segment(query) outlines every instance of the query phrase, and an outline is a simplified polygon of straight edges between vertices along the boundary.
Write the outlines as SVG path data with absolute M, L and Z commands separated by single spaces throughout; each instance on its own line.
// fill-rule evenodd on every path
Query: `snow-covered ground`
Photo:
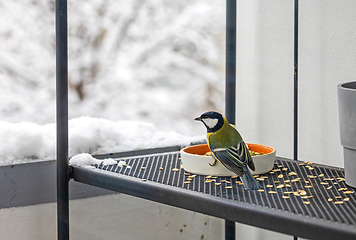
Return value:
M 210 0 L 186 0 L 178 1 L 156 0 L 79 0 L 68 2 L 69 16 L 69 116 L 71 120 L 71 154 L 76 154 L 81 152 L 100 153 L 170 145 L 188 141 L 182 136 L 202 136 L 206 129 L 193 119 L 208 110 L 224 111 L 224 52 L 225 2 Z M 0 84 L 0 127 L 1 131 L 0 162 L 11 163 L 26 157 L 39 159 L 54 158 L 55 136 L 55 61 L 54 2 L 50 0 L 16 0 L 0 4 Z M 149 140 L 149 135 L 156 136 L 155 141 Z M 140 128 L 140 134 L 134 131 Z M 91 118 L 80 118 L 85 115 Z

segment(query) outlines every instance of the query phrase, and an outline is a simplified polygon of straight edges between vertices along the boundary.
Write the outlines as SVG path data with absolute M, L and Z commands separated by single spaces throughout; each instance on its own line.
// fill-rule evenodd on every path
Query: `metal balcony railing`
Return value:
M 235 221 L 296 236 L 317 239 L 356 239 L 356 222 L 355 211 L 356 201 L 354 191 L 346 186 L 344 180 L 343 169 L 330 167 L 297 161 L 298 157 L 298 0 L 294 1 L 295 10 L 294 29 L 294 160 L 277 158 L 275 168 L 271 173 L 260 176 L 259 180 L 263 190 L 259 192 L 245 191 L 236 178 L 217 177 L 211 182 L 206 182 L 206 176 L 195 176 L 189 183 L 185 183 L 186 172 L 180 168 L 179 148 L 163 153 L 137 157 L 123 158 L 133 167 L 129 170 L 114 165 L 110 167 L 98 166 L 94 169 L 68 166 L 68 71 L 67 0 L 56 0 L 56 71 L 57 93 L 57 200 L 58 222 L 58 240 L 69 239 L 69 220 L 68 183 L 70 179 L 95 186 L 178 207 L 218 217 L 225 219 L 225 239 L 235 239 Z M 226 111 L 225 115 L 230 123 L 235 123 L 236 33 L 236 0 L 227 0 L 226 29 Z M 137 170 L 144 164 L 149 167 L 144 171 Z M 122 161 L 122 156 L 114 155 L 110 157 L 119 157 Z M 179 170 L 172 172 L 173 167 Z M 156 169 L 161 167 L 164 171 Z

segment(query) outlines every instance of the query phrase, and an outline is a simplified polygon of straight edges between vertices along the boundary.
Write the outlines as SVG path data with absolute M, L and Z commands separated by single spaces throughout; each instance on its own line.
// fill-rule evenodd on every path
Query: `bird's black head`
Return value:
M 212 111 L 208 112 L 203 113 L 200 117 L 195 118 L 195 120 L 203 122 L 207 129 L 207 132 L 214 132 L 218 130 L 223 126 L 224 122 L 224 118 L 220 113 Z

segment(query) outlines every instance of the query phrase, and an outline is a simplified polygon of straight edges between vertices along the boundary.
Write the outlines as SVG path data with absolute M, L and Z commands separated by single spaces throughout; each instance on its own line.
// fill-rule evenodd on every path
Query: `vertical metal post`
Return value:
M 236 0 L 227 0 L 226 3 L 226 64 L 226 68 L 225 72 L 226 76 L 225 97 L 225 114 L 227 119 L 231 124 L 235 124 L 236 92 Z
M 57 222 L 58 240 L 62 240 L 69 239 L 69 209 L 68 186 L 69 182 L 68 165 L 68 51 L 67 28 L 67 0 L 56 0 L 55 6 L 56 34 L 56 94 L 57 114 L 56 118 L 57 126 Z
M 294 160 L 298 160 L 298 33 L 299 5 L 298 0 L 294 0 L 294 139 L 293 158 Z M 296 240 L 299 238 L 295 235 L 292 239 Z
M 235 235 L 235 222 L 231 221 L 225 220 L 225 240 L 235 240 L 236 236 Z
M 226 70 L 225 103 L 225 115 L 227 119 L 231 124 L 235 124 L 236 93 L 236 6 L 236 0 L 227 0 L 226 3 Z M 225 220 L 225 240 L 235 240 L 235 222 L 231 221 Z
M 298 14 L 298 9 L 299 3 L 298 5 L 298 0 L 295 0 L 294 3 L 294 155 L 294 160 L 298 160 L 298 18 L 299 12 Z

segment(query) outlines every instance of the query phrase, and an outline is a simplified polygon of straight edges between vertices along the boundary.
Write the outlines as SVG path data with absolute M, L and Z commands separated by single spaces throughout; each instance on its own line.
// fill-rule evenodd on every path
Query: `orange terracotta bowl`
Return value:
M 214 163 L 214 159 L 210 156 L 204 155 L 210 150 L 207 144 L 197 145 L 191 146 L 184 148 L 180 150 L 182 164 L 183 168 L 188 172 L 201 175 L 226 176 L 232 176 L 236 174 L 226 169 L 223 165 L 218 162 L 215 166 L 210 166 L 209 163 L 211 164 Z M 252 175 L 258 174 L 262 174 L 271 171 L 273 167 L 276 154 L 276 150 L 274 148 L 264 145 L 259 144 L 247 143 L 249 149 L 258 153 L 263 153 L 263 155 L 258 155 L 252 156 L 253 161 L 255 165 L 255 171 L 251 171 Z

